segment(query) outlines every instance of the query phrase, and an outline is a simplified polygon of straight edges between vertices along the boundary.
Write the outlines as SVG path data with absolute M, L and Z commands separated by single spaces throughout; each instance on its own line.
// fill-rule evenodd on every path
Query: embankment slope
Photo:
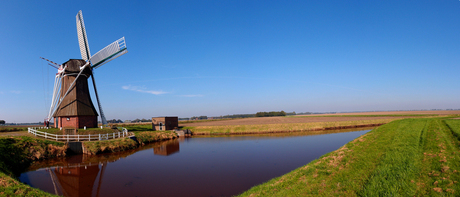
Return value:
M 337 150 L 327 154 L 314 161 L 287 174 L 254 187 L 239 196 L 377 196 L 460 196 L 460 190 L 460 151 L 459 147 L 460 125 L 460 120 L 443 120 L 439 118 L 421 118 L 419 119 L 410 119 L 398 120 L 382 126 L 356 139 Z

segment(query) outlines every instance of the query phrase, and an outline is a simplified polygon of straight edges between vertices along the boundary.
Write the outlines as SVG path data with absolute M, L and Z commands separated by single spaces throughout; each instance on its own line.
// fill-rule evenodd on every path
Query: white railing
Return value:
M 122 128 L 122 132 L 118 132 L 103 134 L 97 134 L 77 135 L 58 135 L 36 130 L 38 128 L 28 128 L 28 133 L 30 133 L 36 136 L 43 137 L 46 139 L 50 139 L 58 141 L 93 141 L 100 140 L 98 141 L 105 140 L 128 137 L 129 136 L 128 131 L 126 128 Z

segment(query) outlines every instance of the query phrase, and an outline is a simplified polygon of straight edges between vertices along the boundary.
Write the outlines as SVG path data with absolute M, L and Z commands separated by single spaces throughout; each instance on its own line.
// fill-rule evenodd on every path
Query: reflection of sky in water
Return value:
M 359 136 L 365 134 L 368 130 L 354 132 L 336 133 L 321 135 L 295 136 L 245 136 L 189 138 L 167 142 L 157 143 L 146 146 L 132 152 L 120 153 L 120 157 L 109 161 L 106 158 L 117 154 L 108 154 L 104 156 L 98 156 L 99 162 L 106 162 L 101 183 L 86 183 L 93 184 L 93 197 L 97 192 L 101 196 L 147 196 L 151 195 L 160 196 L 223 196 L 235 195 L 244 191 L 251 187 L 287 173 L 314 160 L 327 153 L 335 150 Z M 43 170 L 21 174 L 20 180 L 49 192 L 55 191 L 48 171 Z M 82 160 L 93 160 L 97 157 L 89 157 Z M 160 155 L 158 151 L 163 151 Z

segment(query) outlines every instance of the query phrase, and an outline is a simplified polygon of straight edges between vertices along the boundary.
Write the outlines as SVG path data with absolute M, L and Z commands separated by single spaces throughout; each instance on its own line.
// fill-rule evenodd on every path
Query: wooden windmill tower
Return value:
M 95 55 L 91 56 L 90 52 L 83 19 L 81 10 L 76 16 L 77 30 L 79 43 L 82 59 L 72 59 L 60 65 L 46 59 L 54 65 L 51 66 L 58 68 L 58 72 L 55 79 L 52 102 L 46 122 L 54 118 L 55 127 L 71 127 L 75 128 L 92 127 L 97 127 L 97 118 L 98 114 L 91 100 L 88 84 L 88 78 L 91 77 L 93 84 L 96 97 L 98 104 L 102 124 L 107 124 L 99 99 L 94 76 L 93 70 L 114 59 L 126 53 L 127 49 L 124 37 L 121 38 L 99 51 Z

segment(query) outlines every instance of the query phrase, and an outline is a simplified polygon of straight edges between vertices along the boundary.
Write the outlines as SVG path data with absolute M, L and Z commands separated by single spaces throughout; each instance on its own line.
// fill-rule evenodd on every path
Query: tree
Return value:
M 269 112 L 258 112 L 256 113 L 256 117 L 265 117 L 280 116 L 286 116 L 286 112 L 282 111 L 279 112 L 273 111 Z
M 4 120 L 0 120 L 0 124 L 5 124 L 5 121 Z

